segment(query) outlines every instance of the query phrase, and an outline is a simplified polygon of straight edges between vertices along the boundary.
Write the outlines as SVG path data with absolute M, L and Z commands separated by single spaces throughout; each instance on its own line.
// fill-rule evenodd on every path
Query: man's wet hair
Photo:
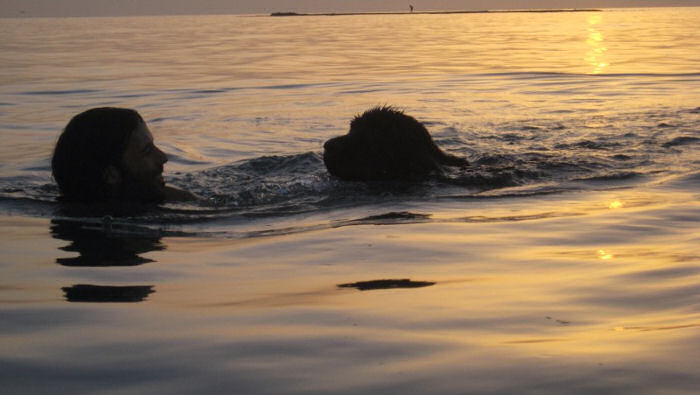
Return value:
M 53 176 L 59 187 L 63 200 L 84 201 L 96 201 L 108 199 L 110 191 L 105 181 L 105 171 L 110 166 L 114 166 L 118 169 L 123 169 L 123 156 L 132 133 L 144 121 L 137 111 L 131 109 L 104 107 L 90 109 L 73 117 L 67 125 L 58 139 L 54 151 L 52 161 L 52 170 Z

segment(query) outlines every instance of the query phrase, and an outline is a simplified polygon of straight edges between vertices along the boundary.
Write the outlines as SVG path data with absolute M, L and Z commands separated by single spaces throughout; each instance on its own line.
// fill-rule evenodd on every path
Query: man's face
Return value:
M 166 155 L 154 145 L 152 134 L 145 123 L 141 122 L 137 128 L 132 132 L 123 156 L 122 181 L 122 186 L 125 197 L 141 201 L 155 201 L 160 202 L 165 199 L 165 183 L 162 175 L 163 171 L 163 164 L 168 160 Z

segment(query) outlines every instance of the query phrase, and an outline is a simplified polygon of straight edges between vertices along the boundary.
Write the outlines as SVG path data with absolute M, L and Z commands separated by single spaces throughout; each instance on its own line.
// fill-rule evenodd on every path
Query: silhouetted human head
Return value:
M 446 154 L 436 146 L 424 125 L 412 117 L 390 107 L 375 107 L 352 119 L 349 132 L 345 135 L 330 139 L 324 145 L 324 162 L 328 170 L 332 175 L 346 180 L 361 181 L 411 179 L 424 177 L 434 171 L 439 171 L 442 165 L 454 166 L 469 165 L 466 160 Z
M 88 202 L 114 199 L 153 202 L 163 201 L 165 197 L 165 186 L 162 175 L 163 165 L 167 160 L 167 156 L 153 144 L 153 138 L 143 119 L 135 110 L 108 107 L 90 109 L 72 118 L 57 141 L 52 160 L 52 172 L 64 199 Z

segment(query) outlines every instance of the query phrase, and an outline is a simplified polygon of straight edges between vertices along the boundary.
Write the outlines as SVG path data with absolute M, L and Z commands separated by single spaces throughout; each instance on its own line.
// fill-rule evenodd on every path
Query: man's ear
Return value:
M 109 165 L 103 172 L 103 179 L 106 184 L 110 186 L 114 186 L 118 185 L 122 183 L 122 176 L 121 172 L 118 168 L 113 165 Z

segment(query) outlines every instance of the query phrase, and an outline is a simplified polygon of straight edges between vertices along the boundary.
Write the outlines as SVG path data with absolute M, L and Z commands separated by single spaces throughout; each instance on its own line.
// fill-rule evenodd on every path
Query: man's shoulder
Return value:
M 200 199 L 199 197 L 188 191 L 183 190 L 179 189 L 169 186 L 165 186 L 165 202 L 176 202 L 195 201 Z

